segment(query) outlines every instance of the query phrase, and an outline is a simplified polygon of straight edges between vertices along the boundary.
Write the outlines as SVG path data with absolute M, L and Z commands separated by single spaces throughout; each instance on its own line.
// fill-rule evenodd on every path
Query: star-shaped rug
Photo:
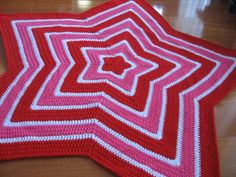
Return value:
M 197 38 L 175 31 L 145 0 L 112 0 L 81 14 L 26 14 L 0 15 L 0 28 L 6 52 L 8 70 L 0 79 L 0 160 L 5 160 L 34 157 L 76 155 L 88 157 L 121 176 L 219 176 L 219 169 L 213 107 L 222 97 L 236 85 L 236 50 L 226 49 Z

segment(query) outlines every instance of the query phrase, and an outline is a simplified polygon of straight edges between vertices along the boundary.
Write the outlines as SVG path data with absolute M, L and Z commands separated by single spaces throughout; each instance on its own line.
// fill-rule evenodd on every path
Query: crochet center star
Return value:
M 227 92 L 235 86 L 236 68 L 236 50 L 225 49 L 197 38 L 186 35 L 173 30 L 151 6 L 142 0 L 131 1 L 121 0 L 113 0 L 81 14 L 36 14 L 0 15 L 0 27 L 6 51 L 8 64 L 8 70 L 0 79 L 0 160 L 5 160 L 30 157 L 73 155 L 88 156 L 120 176 L 219 176 L 217 151 L 214 126 L 213 107 Z

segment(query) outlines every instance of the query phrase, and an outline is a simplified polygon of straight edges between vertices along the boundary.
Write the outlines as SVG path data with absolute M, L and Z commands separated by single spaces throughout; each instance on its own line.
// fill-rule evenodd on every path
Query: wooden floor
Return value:
M 227 0 L 148 0 L 158 12 L 163 15 L 166 20 L 177 30 L 205 39 L 214 43 L 228 48 L 232 48 L 236 49 L 236 14 L 229 14 L 227 11 Z M 25 159 L 21 160 L 2 162 L 0 162 L 0 177 L 71 177 L 78 176 L 82 177 L 89 176 L 97 177 L 100 176 L 115 176 L 87 158 L 73 157 L 59 157 L 57 158 Z M 221 175 L 224 177 L 236 176 L 236 92 L 236 88 L 215 108 L 217 132 L 218 136 L 218 142 L 220 155 Z M 104 0 L 96 0 L 92 1 L 88 0 L 6 0 L 0 0 L 0 13 L 12 13 L 35 12 L 62 12 L 79 13 L 104 2 Z M 0 74 L 4 73 L 6 70 L 5 54 L 4 54 L 2 41 L 0 38 Z

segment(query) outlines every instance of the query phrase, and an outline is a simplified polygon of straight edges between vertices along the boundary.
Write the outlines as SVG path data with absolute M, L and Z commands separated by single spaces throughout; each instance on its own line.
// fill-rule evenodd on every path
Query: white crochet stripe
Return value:
M 92 119 L 82 120 L 78 123 L 78 121 L 69 121 L 71 122 L 65 121 L 47 121 L 51 123 L 51 125 L 61 125 L 61 122 L 65 122 L 64 123 L 63 125 L 67 126 L 72 125 L 77 125 L 75 124 L 82 125 L 90 125 L 95 124 L 104 130 L 109 134 L 113 136 L 127 144 L 135 148 L 145 154 L 155 158 L 168 164 L 174 166 L 178 166 L 180 165 L 180 161 L 178 161 L 175 159 L 171 159 L 167 158 L 160 154 L 158 154 L 150 150 L 145 148 L 137 143 L 129 139 L 113 130 L 108 127 L 98 120 L 94 118 L 90 118 Z M 3 143 L 12 143 L 15 139 L 19 139 L 18 138 L 3 138 L 5 139 L 0 139 L 0 142 Z M 24 122 L 28 125 L 33 125 L 31 121 L 26 121 Z M 43 121 L 39 121 L 40 125 L 44 125 Z M 65 135 L 61 135 L 62 138 Z M 65 139 L 60 139 L 63 140 Z M 46 135 L 45 137 L 47 137 Z M 12 139 L 12 141 L 10 140 Z
M 153 170 L 148 166 L 138 162 L 135 160 L 129 157 L 120 151 L 116 149 L 104 141 L 99 137 L 93 134 L 85 133 L 83 134 L 76 135 L 78 134 L 72 135 L 64 135 L 63 138 L 63 140 L 61 136 L 56 136 L 40 137 L 32 136 L 17 138 L 13 138 L 15 139 L 9 138 L 4 140 L 3 143 L 14 143 L 19 142 L 38 141 L 49 141 L 66 140 L 70 141 L 71 140 L 78 140 L 91 139 L 98 143 L 100 145 L 107 150 L 111 152 L 123 160 L 143 170 L 149 174 L 153 176 L 158 176 L 163 177 L 165 176 Z

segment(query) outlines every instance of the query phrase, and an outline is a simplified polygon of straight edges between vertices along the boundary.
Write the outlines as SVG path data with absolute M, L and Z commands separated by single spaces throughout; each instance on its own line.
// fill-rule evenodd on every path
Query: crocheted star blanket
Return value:
M 0 15 L 0 27 L 6 53 L 8 68 L 7 72 L 0 78 L 0 160 L 5 160 L 34 157 L 76 155 L 88 157 L 121 176 L 219 176 L 219 169 L 213 110 L 213 106 L 230 90 L 236 85 L 236 51 L 220 47 L 200 39 L 173 30 L 161 16 L 145 1 L 113 0 L 81 14 L 30 14 Z

